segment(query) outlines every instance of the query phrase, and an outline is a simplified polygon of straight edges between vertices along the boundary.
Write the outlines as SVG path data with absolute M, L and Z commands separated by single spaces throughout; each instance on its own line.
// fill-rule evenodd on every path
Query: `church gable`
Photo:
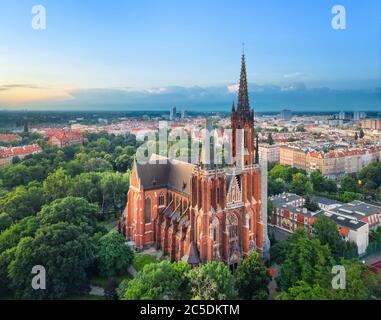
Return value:
M 135 187 L 138 188 L 140 187 L 140 180 L 138 174 L 137 165 L 135 161 L 134 163 L 131 174 L 130 181 L 130 185 Z
M 235 175 L 231 176 L 230 182 L 227 194 L 227 205 L 232 204 L 240 203 L 242 200 L 242 191 L 240 185 L 240 178 L 241 177 Z

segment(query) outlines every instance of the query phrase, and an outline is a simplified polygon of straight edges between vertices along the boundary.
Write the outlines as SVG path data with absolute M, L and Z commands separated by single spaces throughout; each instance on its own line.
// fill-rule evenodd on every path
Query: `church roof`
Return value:
M 194 167 L 192 164 L 175 160 L 168 160 L 166 164 L 154 163 L 139 164 L 138 162 L 136 163 L 137 173 L 143 186 L 145 190 L 167 187 L 176 191 L 181 192 L 186 194 L 190 194 L 190 187 L 192 172 Z

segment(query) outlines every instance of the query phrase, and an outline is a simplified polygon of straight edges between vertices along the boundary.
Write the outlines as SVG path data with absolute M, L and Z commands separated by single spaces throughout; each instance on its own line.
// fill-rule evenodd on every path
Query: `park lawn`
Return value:
M 118 221 L 114 218 L 116 217 L 112 216 L 110 217 L 104 221 L 98 222 L 98 226 L 100 226 L 104 227 L 107 231 L 111 231 L 112 229 L 116 228 L 118 224 L 117 223 Z
M 139 253 L 134 253 L 133 266 L 136 270 L 138 272 L 142 270 L 145 265 L 153 263 L 157 263 L 157 260 L 153 257 L 151 255 Z
M 111 278 L 106 277 L 96 276 L 91 279 L 91 283 L 92 285 L 104 288 L 107 286 L 108 280 Z M 123 280 L 128 279 L 132 279 L 133 277 L 131 274 L 127 273 L 127 274 L 119 276 L 114 277 L 119 285 Z

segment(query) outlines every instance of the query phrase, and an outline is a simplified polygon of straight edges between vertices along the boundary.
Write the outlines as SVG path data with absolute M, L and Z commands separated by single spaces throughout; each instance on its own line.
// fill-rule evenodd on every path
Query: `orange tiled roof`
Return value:
M 8 141 L 15 140 L 20 140 L 21 138 L 21 136 L 17 134 L 0 134 L 0 140 L 4 140 Z
M 34 153 L 40 152 L 41 150 L 40 146 L 36 144 L 31 144 L 33 145 L 27 145 L 19 147 L 8 148 L 0 149 L 0 158 L 5 158 L 17 156 L 23 156 Z

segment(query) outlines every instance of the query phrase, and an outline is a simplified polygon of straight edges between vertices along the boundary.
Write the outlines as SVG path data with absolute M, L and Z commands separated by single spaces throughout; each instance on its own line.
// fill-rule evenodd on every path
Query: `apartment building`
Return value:
M 280 158 L 279 162 L 284 165 L 287 165 L 306 170 L 309 173 L 318 170 L 325 176 L 331 179 L 339 179 L 345 175 L 358 172 L 371 163 L 380 160 L 381 156 L 381 149 L 374 146 L 370 148 L 344 149 L 332 150 L 328 152 L 317 151 L 305 149 L 293 146 L 280 146 Z
M 278 145 L 261 144 L 259 147 L 259 155 L 260 159 L 265 159 L 269 162 L 275 162 L 279 163 L 280 159 L 280 146 Z
M 381 130 L 381 119 L 363 119 L 361 120 L 360 121 L 361 127 L 364 129 L 377 130 Z

